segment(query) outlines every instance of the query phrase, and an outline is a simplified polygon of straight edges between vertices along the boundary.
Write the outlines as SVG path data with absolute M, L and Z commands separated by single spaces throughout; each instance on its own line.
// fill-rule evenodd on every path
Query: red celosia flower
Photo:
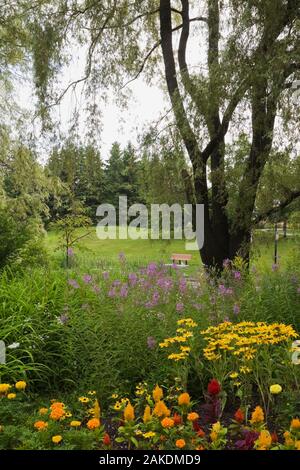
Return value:
M 193 429 L 196 433 L 197 432 L 201 429 L 199 424 L 198 421 L 195 421 L 191 424 L 193 425 Z
M 244 413 L 240 408 L 235 412 L 234 417 L 237 422 L 242 423 L 244 421 L 245 417 Z
M 174 413 L 173 419 L 175 424 L 175 425 L 179 425 L 182 424 L 182 420 L 181 416 L 177 413 Z
M 109 434 L 107 433 L 105 433 L 103 439 L 103 444 L 107 446 L 109 446 L 111 444 L 111 440 Z
M 277 443 L 278 441 L 278 437 L 276 432 L 272 432 L 274 433 L 271 433 L 272 443 Z
M 217 395 L 219 394 L 221 390 L 221 386 L 217 379 L 211 379 L 208 385 L 208 386 L 207 390 L 210 395 Z
M 197 431 L 197 435 L 199 438 L 203 438 L 205 435 L 205 433 L 202 428 L 199 428 L 198 433 Z

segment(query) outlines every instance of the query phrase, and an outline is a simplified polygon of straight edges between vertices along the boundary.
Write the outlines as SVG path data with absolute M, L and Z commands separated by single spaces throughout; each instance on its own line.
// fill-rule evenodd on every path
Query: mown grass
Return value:
M 79 269 L 92 269 L 97 270 L 102 267 L 112 267 L 118 263 L 118 257 L 120 253 L 124 253 L 128 262 L 132 267 L 144 265 L 151 261 L 167 263 L 171 263 L 171 257 L 172 253 L 189 253 L 193 256 L 189 264 L 188 272 L 194 272 L 202 266 L 198 251 L 190 251 L 185 249 L 185 240 L 131 240 L 133 239 L 122 240 L 118 239 L 114 240 L 101 240 L 97 238 L 96 229 L 91 228 L 91 232 L 87 237 L 83 238 L 75 249 L 76 257 L 76 267 Z M 251 265 L 256 267 L 260 271 L 266 271 L 270 270 L 274 261 L 274 233 L 271 231 L 255 231 L 251 253 Z M 288 238 L 284 238 L 281 234 L 278 244 L 278 254 L 279 264 L 285 269 L 294 257 L 295 252 L 299 251 L 300 247 L 300 233 L 295 231 L 290 233 Z M 46 234 L 45 243 L 49 253 L 57 266 L 63 260 L 63 254 L 60 248 L 61 242 L 61 234 L 56 231 L 51 231 Z M 79 228 L 78 236 L 83 235 L 87 231 Z

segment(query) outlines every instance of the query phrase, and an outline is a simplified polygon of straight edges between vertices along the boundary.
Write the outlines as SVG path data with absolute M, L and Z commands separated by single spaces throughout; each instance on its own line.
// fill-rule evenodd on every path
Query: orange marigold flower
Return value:
M 186 443 L 184 439 L 180 439 L 176 440 L 176 444 L 175 442 L 176 447 L 182 449 L 184 446 L 185 448 Z
M 245 417 L 244 413 L 240 408 L 235 412 L 234 417 L 234 418 L 237 422 L 242 423 L 244 421 Z
M 152 394 L 153 396 L 154 401 L 156 402 L 160 401 L 163 397 L 163 392 L 162 388 L 160 388 L 157 384 L 156 387 L 154 389 Z
M 196 419 L 199 419 L 199 417 L 198 413 L 194 412 L 190 412 L 192 413 L 189 413 L 187 417 L 188 421 L 192 421 L 191 422 L 198 420 Z
M 259 424 L 263 422 L 264 422 L 264 413 L 261 407 L 259 406 L 257 406 L 254 411 L 253 411 L 251 416 L 250 423 L 256 425 L 254 424 Z
M 50 408 L 53 410 L 54 409 L 61 408 L 59 409 L 64 409 L 65 407 L 64 403 L 55 401 L 51 404 Z
M 162 427 L 166 428 L 170 428 L 174 427 L 175 424 L 173 419 L 168 417 L 165 417 L 161 422 Z
M 300 419 L 296 418 L 294 418 L 293 420 L 292 418 L 291 424 L 291 426 L 290 424 L 292 430 L 300 430 Z
M 166 417 L 170 416 L 171 412 L 170 411 L 167 407 L 163 401 L 158 401 L 155 405 L 153 412 L 154 415 L 158 417 L 162 417 L 164 416 Z
M 128 403 L 124 410 L 124 420 L 127 421 L 133 421 L 135 418 L 134 409 L 130 402 L 128 402 Z
M 38 421 L 34 423 L 34 427 L 38 430 L 40 431 L 46 429 L 48 425 L 48 423 L 43 421 Z
M 94 418 L 90 419 L 87 423 L 87 425 L 88 429 L 93 430 L 100 427 L 100 420 L 97 418 Z
M 197 450 L 202 451 L 206 449 L 201 445 L 199 446 L 194 450 Z
M 181 394 L 180 394 L 178 398 L 178 403 L 180 406 L 185 405 L 186 405 L 186 406 L 190 404 L 190 395 L 186 392 Z
M 50 414 L 50 419 L 55 420 L 53 421 L 57 421 L 60 420 L 63 416 L 64 418 L 65 412 L 63 408 L 56 407 L 58 408 L 53 408 Z

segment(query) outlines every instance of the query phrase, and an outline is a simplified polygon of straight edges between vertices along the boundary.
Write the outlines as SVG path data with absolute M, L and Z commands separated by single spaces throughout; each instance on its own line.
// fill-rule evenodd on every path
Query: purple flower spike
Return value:
M 83 282 L 87 284 L 91 282 L 92 280 L 92 276 L 88 274 L 85 274 L 83 277 Z
M 147 339 L 147 344 L 148 348 L 152 350 L 153 349 L 154 349 L 156 345 L 156 341 L 154 337 L 150 336 Z
M 68 279 L 68 284 L 75 289 L 79 289 L 80 286 L 79 286 L 78 282 L 74 279 Z

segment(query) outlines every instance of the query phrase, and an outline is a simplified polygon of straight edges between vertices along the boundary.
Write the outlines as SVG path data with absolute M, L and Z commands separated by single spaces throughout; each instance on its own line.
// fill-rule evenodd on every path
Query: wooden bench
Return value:
M 187 267 L 189 261 L 192 259 L 192 255 L 190 254 L 172 254 L 171 257 L 171 261 L 176 264 L 182 265 L 184 263 Z

